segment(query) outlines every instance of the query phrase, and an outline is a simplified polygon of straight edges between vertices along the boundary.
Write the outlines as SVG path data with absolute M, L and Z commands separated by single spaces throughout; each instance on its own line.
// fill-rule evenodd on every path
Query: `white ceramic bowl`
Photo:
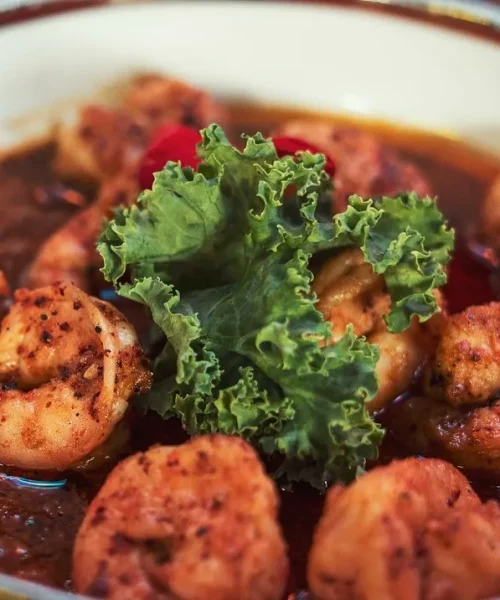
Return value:
M 167 2 L 160 4 L 125 5 L 65 14 L 0 29 L 0 150 L 46 130 L 54 120 L 69 117 L 75 105 L 91 96 L 101 87 L 138 71 L 153 70 L 180 76 L 223 97 L 234 97 L 376 117 L 453 134 L 500 153 L 500 44 L 420 22 L 351 8 L 201 0 L 197 2 Z M 7 588 L 35 599 L 63 598 L 47 589 L 0 576 L 0 597 Z
M 264 101 L 372 116 L 455 134 L 500 152 L 500 44 L 407 19 L 344 7 L 244 2 L 171 2 L 115 6 L 65 14 L 0 29 L 0 149 L 43 129 L 52 117 L 63 116 L 69 104 L 60 104 L 63 99 L 82 100 L 104 84 L 138 70 L 155 70 L 182 76 L 222 96 L 238 96 Z M 30 120 L 17 118 L 52 106 L 52 115 L 43 110 Z

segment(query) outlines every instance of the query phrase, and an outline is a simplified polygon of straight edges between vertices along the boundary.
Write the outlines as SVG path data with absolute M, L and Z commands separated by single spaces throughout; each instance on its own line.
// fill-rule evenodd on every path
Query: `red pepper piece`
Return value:
M 297 138 L 283 136 L 273 137 L 273 142 L 275 146 L 277 154 L 281 158 L 288 155 L 292 156 L 301 151 L 308 151 L 314 154 L 324 154 L 326 159 L 325 170 L 332 179 L 335 175 L 336 169 L 334 162 L 327 155 L 314 145 L 301 139 Z
M 142 189 L 151 189 L 154 173 L 162 170 L 168 161 L 179 161 L 183 167 L 189 166 L 196 170 L 199 163 L 196 152 L 196 146 L 201 140 L 200 134 L 195 130 L 179 124 L 167 124 L 159 129 L 154 137 L 152 142 L 147 150 L 139 171 L 139 181 Z M 313 153 L 322 153 L 319 149 L 312 144 L 300 139 L 289 137 L 277 137 L 272 139 L 279 157 L 290 155 L 294 156 L 296 152 L 308 150 Z M 335 174 L 335 166 L 332 160 L 326 156 L 325 170 L 332 178 Z
M 139 171 L 139 182 L 142 189 L 151 189 L 153 182 L 153 174 L 162 170 L 168 161 L 180 162 L 183 168 L 189 166 L 196 169 L 200 161 L 197 157 L 196 146 L 201 140 L 201 135 L 197 130 L 178 124 L 167 124 L 159 129 L 153 138 L 152 142 L 147 150 Z

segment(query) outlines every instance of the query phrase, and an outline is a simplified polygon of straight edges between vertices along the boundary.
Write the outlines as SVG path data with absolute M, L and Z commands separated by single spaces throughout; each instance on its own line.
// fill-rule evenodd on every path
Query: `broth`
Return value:
M 335 124 L 352 125 L 374 134 L 422 169 L 438 194 L 440 207 L 460 233 L 466 233 L 477 218 L 479 205 L 494 177 L 500 173 L 500 159 L 445 136 L 398 127 L 377 121 L 366 121 L 335 115 L 326 115 L 300 110 L 235 102 L 228 105 L 234 138 L 241 132 L 253 133 L 258 130 L 267 133 L 287 119 L 321 119 Z M 0 571 L 67 589 L 71 587 L 71 569 L 70 550 L 86 505 L 115 462 L 110 461 L 99 470 L 90 474 L 74 473 L 68 475 L 69 484 L 65 490 L 44 491 L 14 488 L 11 483 L 0 479 Z M 79 209 L 60 200 L 65 188 L 50 169 L 53 147 L 47 144 L 10 156 L 0 164 L 0 265 L 13 287 L 22 285 L 24 273 L 42 241 Z M 314 527 L 321 513 L 323 497 L 306 485 L 298 485 L 291 491 L 282 491 L 281 519 L 288 544 L 291 564 L 290 593 L 306 588 L 305 567 Z M 132 431 L 131 441 L 124 453 L 145 449 L 155 443 L 178 443 L 187 438 L 176 421 L 165 422 L 152 413 L 143 419 L 131 414 L 129 420 Z M 484 302 L 495 296 L 486 282 L 488 273 L 474 263 L 461 262 L 460 285 L 468 281 L 473 292 L 467 298 L 467 303 Z M 147 343 L 147 319 L 143 311 L 130 303 L 120 302 L 120 307 L 136 324 L 143 342 Z M 381 461 L 404 455 L 405 451 L 386 436 L 381 455 Z M 483 487 L 479 490 L 483 496 L 500 496 L 496 486 Z M 91 198 L 94 192 L 92 188 L 78 188 L 84 197 Z M 452 295 L 457 293 L 453 277 L 448 289 Z

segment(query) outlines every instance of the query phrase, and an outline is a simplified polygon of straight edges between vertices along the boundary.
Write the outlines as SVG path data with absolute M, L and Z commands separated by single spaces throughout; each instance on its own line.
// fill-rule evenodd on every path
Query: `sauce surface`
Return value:
M 440 207 L 461 235 L 468 234 L 478 217 L 478 208 L 495 176 L 500 173 L 500 159 L 447 137 L 398 127 L 375 121 L 366 121 L 333 115 L 324 115 L 301 110 L 277 108 L 244 103 L 233 103 L 228 106 L 235 139 L 242 132 L 253 133 L 259 130 L 266 134 L 288 119 L 318 119 L 337 124 L 352 125 L 374 134 L 422 169 L 438 194 Z M 65 589 L 71 589 L 71 551 L 75 535 L 87 504 L 115 462 L 110 461 L 96 472 L 68 474 L 68 486 L 64 490 L 44 491 L 16 487 L 8 481 L 0 479 L 0 571 Z M 47 144 L 7 158 L 0 165 L 0 264 L 13 288 L 22 286 L 24 274 L 42 241 L 79 209 L 61 199 L 67 188 L 55 176 L 50 167 L 54 147 Z M 289 548 L 291 565 L 290 592 L 305 588 L 305 566 L 314 528 L 321 512 L 323 497 L 310 487 L 301 484 L 290 491 L 282 491 L 281 518 Z M 131 440 L 124 453 L 142 450 L 156 443 L 180 444 L 186 437 L 176 421 L 165 422 L 153 414 L 143 418 L 130 414 Z M 459 243 L 457 254 L 461 269 L 459 276 L 455 275 L 449 290 L 455 297 L 459 286 L 469 287 L 472 291 L 462 298 L 467 304 L 483 302 L 495 297 L 487 281 L 488 273 L 464 255 Z M 144 344 L 148 342 L 147 317 L 143 311 L 130 303 L 120 302 L 119 307 L 136 325 Z M 387 436 L 381 451 L 381 461 L 386 462 L 405 453 Z M 500 491 L 495 484 L 478 487 L 483 496 L 500 498 Z M 77 188 L 90 201 L 95 190 Z M 99 278 L 94 292 L 99 293 Z M 479 278 L 484 285 L 475 285 Z

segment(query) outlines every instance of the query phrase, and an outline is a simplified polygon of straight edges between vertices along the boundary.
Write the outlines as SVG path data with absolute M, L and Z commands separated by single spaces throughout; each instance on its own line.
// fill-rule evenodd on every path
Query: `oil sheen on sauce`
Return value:
M 44 491 L 16 487 L 0 478 L 0 571 L 66 589 L 71 589 L 71 550 L 76 532 L 87 504 L 117 459 L 116 457 L 97 472 L 68 474 L 68 484 L 64 490 Z M 416 164 L 426 173 L 438 195 L 440 206 L 459 233 L 465 234 L 477 218 L 479 206 L 495 175 L 500 174 L 500 160 L 457 141 L 439 135 L 401 128 L 375 121 L 362 121 L 335 115 L 328 115 L 246 103 L 233 103 L 228 106 L 235 138 L 241 132 L 269 131 L 289 118 L 320 119 L 333 123 L 356 126 L 372 132 Z M 54 148 L 47 144 L 11 156 L 0 163 L 0 265 L 13 287 L 22 285 L 25 271 L 41 242 L 67 220 L 77 209 L 60 200 L 65 188 L 49 168 Z M 291 491 L 282 491 L 281 518 L 288 544 L 291 563 L 290 593 L 305 588 L 305 565 L 314 527 L 321 512 L 323 497 L 306 485 L 298 485 Z M 446 292 L 453 309 L 460 310 L 467 304 L 481 303 L 494 299 L 488 271 L 469 257 L 459 242 Z M 186 438 L 178 423 L 164 421 L 152 414 L 143 418 L 130 414 L 131 440 L 123 454 L 145 449 L 155 443 L 180 443 Z M 135 322 L 143 342 L 147 343 L 147 320 L 143 312 L 130 304 L 120 303 L 120 308 Z M 395 456 L 404 456 L 404 450 L 387 437 L 381 451 L 381 461 L 386 462 Z M 482 495 L 500 497 L 496 485 L 478 486 Z M 78 188 L 90 200 L 95 190 Z

